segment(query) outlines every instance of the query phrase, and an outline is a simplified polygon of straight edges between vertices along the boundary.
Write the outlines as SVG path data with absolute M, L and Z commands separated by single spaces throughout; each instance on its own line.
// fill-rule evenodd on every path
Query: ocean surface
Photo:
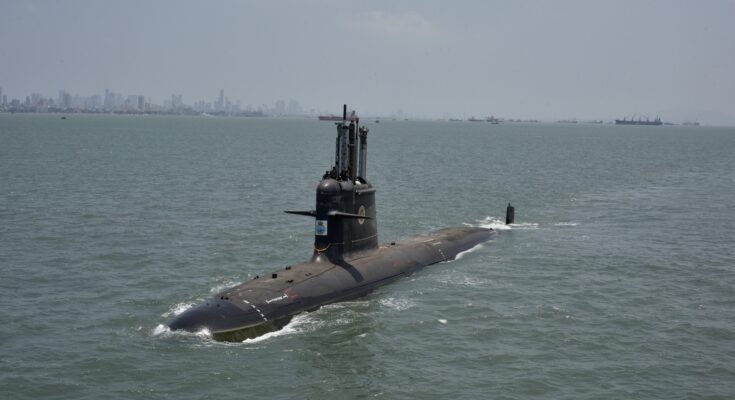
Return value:
M 312 209 L 316 184 L 333 159 L 334 125 L 314 120 L 139 116 L 41 115 L 0 114 L 0 397 L 4 399 L 297 399 L 735 399 L 735 128 L 663 126 L 652 127 L 570 124 L 492 124 L 463 122 L 370 121 L 367 176 L 375 185 L 381 243 L 447 226 L 465 225 L 497 227 L 500 236 L 453 261 L 434 265 L 358 300 L 331 305 L 297 317 L 281 331 L 241 343 L 219 343 L 203 335 L 171 333 L 165 325 L 177 314 L 229 286 L 310 257 L 313 241 L 313 220 L 282 213 L 286 209 Z M 506 228 L 501 222 L 508 201 L 516 207 L 516 224 Z

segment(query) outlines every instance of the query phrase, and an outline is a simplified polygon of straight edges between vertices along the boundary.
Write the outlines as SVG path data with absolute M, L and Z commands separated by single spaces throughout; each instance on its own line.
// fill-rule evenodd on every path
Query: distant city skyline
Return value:
M 184 100 L 183 94 L 173 94 L 158 104 L 149 97 L 141 94 L 135 95 L 118 93 L 106 88 L 103 93 L 86 96 L 59 89 L 57 97 L 34 93 L 24 96 L 8 98 L 0 85 L 0 112 L 43 113 L 114 113 L 137 114 L 210 115 L 260 117 L 314 117 L 325 114 L 338 114 L 337 110 L 322 111 L 312 108 L 305 110 L 298 101 L 293 99 L 285 100 L 279 99 L 271 106 L 265 103 L 254 106 L 249 103 L 243 110 L 240 100 L 231 101 L 225 94 L 224 89 L 220 89 L 218 97 L 211 101 L 202 99 L 190 103 Z M 420 119 L 460 121 L 464 120 L 488 122 L 496 121 L 517 122 L 551 122 L 574 123 L 582 122 L 591 123 L 612 123 L 613 119 L 584 118 L 538 119 L 534 117 L 516 118 L 491 115 L 463 117 L 447 114 L 441 117 L 432 116 L 428 117 L 423 116 L 417 117 L 405 114 L 402 109 L 388 114 L 360 113 L 365 117 L 384 117 L 394 119 L 414 118 Z M 706 125 L 724 125 L 735 126 L 735 121 L 718 120 L 718 113 L 704 113 L 699 115 L 693 114 L 684 115 L 680 114 L 664 120 L 667 124 L 699 125 L 702 121 Z M 614 118 L 645 120 L 654 120 L 653 116 L 641 113 L 634 113 Z M 656 114 L 655 118 L 660 120 L 660 115 Z
M 27 112 L 49 112 L 73 111 L 96 112 L 156 112 L 198 114 L 249 115 L 314 115 L 316 111 L 312 109 L 308 111 L 303 110 L 299 102 L 294 99 L 285 100 L 279 99 L 271 106 L 265 103 L 256 105 L 249 104 L 243 107 L 240 100 L 231 100 L 225 94 L 225 89 L 220 89 L 217 97 L 210 101 L 202 99 L 189 102 L 185 101 L 182 94 L 171 94 L 169 98 L 165 98 L 160 102 L 156 102 L 144 94 L 129 94 L 119 93 L 107 88 L 100 94 L 82 95 L 59 89 L 57 97 L 36 92 L 25 95 L 8 97 L 0 85 L 0 111 Z
M 272 2 L 222 0 L 212 3 L 181 0 L 107 2 L 85 1 L 0 0 L 0 85 L 9 99 L 37 93 L 56 96 L 60 89 L 90 97 L 107 87 L 117 93 L 145 96 L 151 103 L 177 102 L 172 93 L 192 105 L 201 99 L 214 105 L 222 88 L 233 103 L 240 99 L 242 108 L 294 99 L 319 112 L 333 112 L 346 102 L 367 115 L 404 115 L 411 118 L 482 117 L 492 115 L 512 118 L 569 119 L 608 119 L 636 114 L 735 123 L 735 46 L 734 1 L 630 0 L 589 2 L 581 0 L 537 1 L 466 0 L 452 3 L 435 0 L 396 2 L 381 0 L 368 2 L 326 0 L 318 2 L 283 0 Z

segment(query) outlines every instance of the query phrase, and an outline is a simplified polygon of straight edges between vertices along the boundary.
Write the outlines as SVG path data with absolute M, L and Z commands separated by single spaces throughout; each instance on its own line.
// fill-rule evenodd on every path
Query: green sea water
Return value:
M 203 335 L 170 333 L 164 325 L 177 314 L 229 286 L 310 257 L 313 242 L 313 220 L 282 213 L 286 209 L 313 209 L 315 185 L 332 161 L 335 130 L 331 123 L 310 120 L 137 116 L 0 115 L 0 397 L 7 399 L 220 399 L 224 398 L 309 399 L 526 399 L 530 398 L 629 399 L 735 399 L 735 128 L 535 124 L 404 121 L 369 123 L 367 176 L 375 185 L 381 243 L 447 226 L 466 225 L 498 227 L 499 237 L 450 262 L 434 265 L 356 301 L 334 304 L 297 317 L 281 331 L 242 343 L 218 343 Z M 516 207 L 516 224 L 508 228 L 500 224 L 508 201 Z

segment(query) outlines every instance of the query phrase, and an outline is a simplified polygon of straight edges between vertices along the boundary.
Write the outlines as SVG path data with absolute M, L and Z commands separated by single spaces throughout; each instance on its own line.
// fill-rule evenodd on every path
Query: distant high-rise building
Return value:
M 278 115 L 282 115 L 286 113 L 285 101 L 283 100 L 277 100 L 274 106 L 274 113 Z
M 41 94 L 37 93 L 32 93 L 31 96 L 31 106 L 34 107 L 39 107 L 41 104 Z
M 58 103 L 60 108 L 65 109 L 71 109 L 72 107 L 72 96 L 64 90 L 60 90 L 59 92 L 59 96 Z
M 86 107 L 89 109 L 96 110 L 101 108 L 103 104 L 103 100 L 99 93 L 88 98 L 86 102 Z
M 183 95 L 181 94 L 175 95 L 177 94 L 172 94 L 171 97 L 171 105 L 170 109 L 173 111 L 179 111 L 183 110 L 184 107 L 183 102 Z
M 214 107 L 214 111 L 217 112 L 221 112 L 225 110 L 225 102 L 224 91 L 225 90 L 221 89 L 219 94 L 219 98 L 215 101 Z
M 141 109 L 138 106 L 138 96 L 136 95 L 128 95 L 128 97 L 125 103 L 125 107 L 126 111 L 137 111 Z
M 295 100 L 291 99 L 289 102 L 286 110 L 288 114 L 295 115 L 301 114 L 302 110 L 300 104 Z
M 104 99 L 103 104 L 104 109 L 109 110 L 110 110 L 114 109 L 115 105 L 115 94 L 108 89 L 105 89 L 105 95 Z
M 115 92 L 114 98 L 114 102 L 113 100 L 114 107 L 119 109 L 124 103 L 124 99 L 122 94 L 116 93 Z

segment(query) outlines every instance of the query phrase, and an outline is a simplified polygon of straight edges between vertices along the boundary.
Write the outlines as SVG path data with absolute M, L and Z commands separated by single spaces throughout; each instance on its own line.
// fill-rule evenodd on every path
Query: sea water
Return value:
M 315 186 L 332 161 L 335 130 L 332 123 L 301 119 L 114 116 L 0 115 L 0 394 L 6 399 L 159 399 L 250 398 L 365 399 L 593 398 L 616 399 L 735 398 L 735 129 L 711 127 L 624 127 L 608 125 L 389 121 L 369 124 L 367 177 L 375 184 L 380 242 L 386 242 L 447 226 L 497 227 L 500 236 L 448 262 L 434 265 L 356 301 L 335 304 L 298 316 L 282 330 L 237 344 L 214 342 L 206 330 L 192 335 L 168 331 L 167 321 L 227 287 L 310 257 L 313 244 L 313 219 L 283 214 L 284 209 L 313 209 Z M 508 228 L 501 222 L 508 201 L 516 207 L 516 223 Z

